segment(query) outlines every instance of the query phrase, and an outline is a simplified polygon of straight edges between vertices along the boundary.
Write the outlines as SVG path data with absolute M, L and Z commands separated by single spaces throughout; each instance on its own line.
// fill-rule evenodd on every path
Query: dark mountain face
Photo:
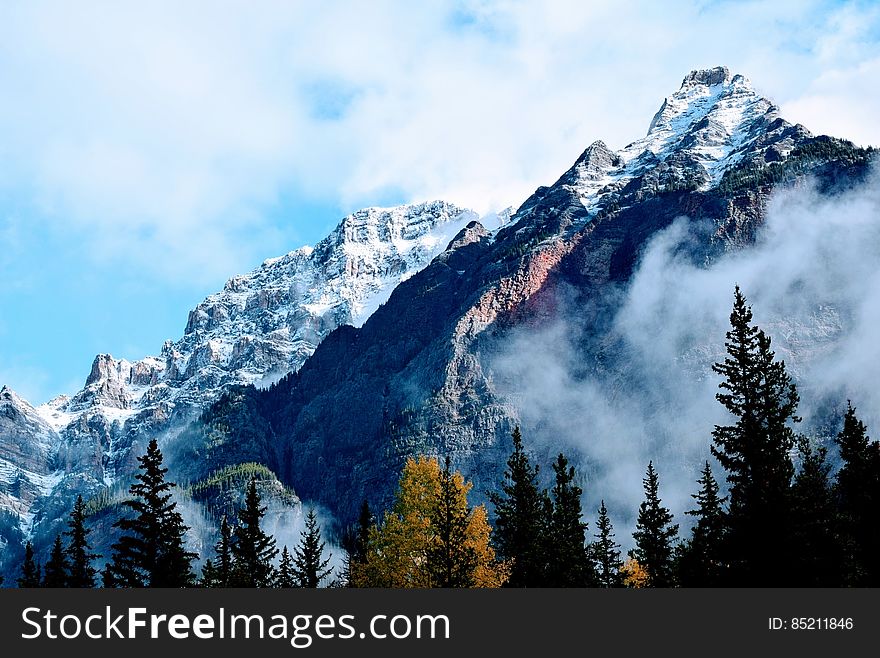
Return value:
M 763 222 L 771 189 L 814 177 L 825 194 L 848 188 L 866 175 L 870 154 L 840 140 L 817 137 L 776 117 L 776 108 L 742 86 L 742 78 L 720 69 L 686 77 L 680 92 L 664 102 L 647 137 L 615 155 L 598 141 L 553 186 L 539 188 L 519 209 L 508 226 L 490 235 L 476 223 L 470 224 L 430 266 L 397 287 L 391 297 L 359 330 L 345 325 L 331 333 L 299 371 L 284 378 L 268 391 L 238 390 L 206 414 L 203 420 L 213 433 L 225 427 L 232 448 L 238 428 L 250 435 L 255 424 L 264 430 L 248 439 L 246 450 L 263 450 L 262 459 L 304 498 L 318 500 L 343 518 L 353 518 L 363 498 L 380 507 L 388 500 L 405 457 L 415 454 L 448 454 L 473 482 L 478 499 L 495 487 L 510 449 L 509 432 L 520 420 L 514 399 L 498 390 L 489 364 L 512 332 L 553 323 L 562 306 L 578 308 L 578 343 L 582 368 L 617 371 L 619 385 L 627 375 L 624 358 L 610 331 L 621 289 L 625 288 L 649 240 L 684 216 L 697 236 L 682 255 L 694 263 L 707 263 L 732 250 L 748 248 Z M 209 456 L 198 468 L 236 457 L 233 451 Z M 731 103 L 746 108 L 731 120 Z

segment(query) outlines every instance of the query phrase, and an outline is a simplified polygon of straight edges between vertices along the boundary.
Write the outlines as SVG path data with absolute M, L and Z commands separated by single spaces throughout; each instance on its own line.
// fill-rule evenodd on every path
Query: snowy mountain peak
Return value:
M 691 85 L 716 86 L 715 85 L 727 83 L 731 81 L 731 75 L 728 68 L 723 66 L 720 66 L 709 69 L 693 70 L 683 79 L 681 88 Z
M 668 186 L 707 189 L 718 183 L 725 172 L 745 158 L 760 159 L 771 145 L 774 150 L 772 158 L 784 157 L 794 142 L 784 132 L 792 126 L 778 118 L 779 110 L 772 102 L 756 93 L 748 79 L 720 66 L 715 68 L 691 71 L 683 80 L 679 89 L 665 99 L 652 120 L 646 136 L 613 153 L 599 140 L 589 146 L 559 182 L 575 190 L 586 207 L 593 209 L 601 206 L 603 200 L 618 193 L 632 180 L 649 172 L 655 177 L 654 187 L 660 189 Z
M 71 398 L 61 396 L 29 413 L 42 418 L 52 433 L 58 432 L 64 445 L 55 447 L 67 467 L 83 470 L 83 460 L 96 483 L 111 483 L 117 471 L 127 468 L 128 451 L 142 437 L 200 410 L 232 384 L 266 385 L 299 367 L 327 334 L 342 324 L 362 324 L 389 296 L 398 283 L 422 269 L 466 227 L 479 218 L 477 213 L 440 200 L 389 208 L 367 208 L 344 217 L 332 233 L 313 247 L 306 246 L 279 257 L 266 259 L 256 270 L 229 278 L 221 291 L 209 296 L 190 312 L 182 338 L 165 342 L 159 355 L 132 362 L 105 354 L 96 355 L 83 388 Z M 509 219 L 511 209 L 481 218 L 490 231 Z M 88 450 L 69 446 L 92 445 Z M 3 389 L 3 395 L 12 398 L 13 393 Z

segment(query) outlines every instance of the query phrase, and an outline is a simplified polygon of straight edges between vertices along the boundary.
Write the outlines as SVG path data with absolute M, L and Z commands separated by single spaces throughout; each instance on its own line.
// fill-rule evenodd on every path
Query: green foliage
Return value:
M 726 171 L 716 189 L 720 194 L 729 195 L 745 190 L 754 190 L 761 187 L 790 182 L 800 176 L 809 173 L 816 163 L 834 161 L 847 165 L 866 164 L 873 155 L 873 149 L 861 149 L 848 141 L 823 136 L 819 136 L 793 149 L 784 160 L 767 164 L 749 162 L 740 164 Z
M 778 567 L 778 559 L 792 550 L 791 542 L 789 489 L 794 470 L 790 455 L 796 439 L 791 424 L 800 420 L 796 415 L 799 397 L 782 361 L 776 361 L 769 336 L 752 323 L 752 311 L 737 285 L 726 344 L 727 354 L 724 362 L 713 364 L 713 370 L 723 377 L 716 398 L 727 409 L 735 423 L 731 425 L 715 425 L 711 452 L 726 470 L 730 487 L 729 524 L 724 558 L 733 582 L 743 586 L 782 584 L 789 574 Z
M 17 582 L 19 588 L 33 588 L 41 586 L 41 572 L 40 565 L 34 560 L 34 552 L 32 543 L 28 541 L 25 546 L 25 553 L 20 575 Z
M 294 551 L 292 575 L 295 586 L 305 588 L 317 588 L 322 581 L 331 574 L 333 568 L 326 568 L 332 556 L 324 557 L 325 542 L 321 538 L 321 532 L 319 527 L 316 513 L 314 509 L 310 509 L 306 517 L 305 530 L 298 545 Z
M 137 482 L 128 489 L 133 499 L 123 503 L 135 513 L 133 517 L 122 517 L 114 524 L 124 532 L 113 546 L 113 557 L 104 578 L 105 586 L 126 587 L 182 587 L 193 584 L 195 577 L 191 569 L 191 562 L 197 555 L 185 549 L 184 538 L 187 530 L 172 498 L 171 489 L 176 485 L 165 480 L 167 469 L 162 466 L 163 457 L 155 439 L 152 439 L 144 456 L 138 458 L 140 472 L 136 476 Z
M 633 535 L 636 546 L 630 553 L 630 557 L 636 561 L 647 573 L 647 585 L 651 587 L 670 587 L 675 584 L 674 572 L 675 568 L 674 556 L 675 542 L 678 532 L 678 525 L 672 523 L 673 517 L 669 509 L 663 506 L 659 494 L 659 477 L 650 461 L 644 481 L 645 500 L 640 506 L 636 529 Z
M 839 514 L 839 529 L 843 542 L 845 578 L 846 584 L 856 586 L 877 586 L 880 582 L 880 569 L 877 564 L 880 553 L 880 529 L 876 519 L 878 506 L 880 502 L 880 443 L 869 439 L 865 425 L 856 415 L 856 409 L 848 402 L 843 427 L 836 437 L 836 442 L 839 447 L 842 465 L 837 474 L 834 488 Z
M 293 559 L 286 545 L 282 549 L 280 564 L 278 568 L 275 586 L 279 588 L 292 588 L 297 587 L 297 580 L 295 575 Z
M 69 579 L 69 564 L 67 560 L 60 535 L 56 535 L 50 557 L 45 566 L 42 586 L 48 588 L 61 588 L 68 587 Z
M 623 566 L 623 562 L 621 558 L 620 545 L 614 541 L 613 527 L 609 517 L 604 500 L 602 500 L 598 514 L 597 523 L 597 533 L 594 541 L 589 548 L 589 555 L 593 563 L 596 575 L 596 583 L 599 587 L 610 588 L 623 586 L 623 578 L 621 570 Z
M 511 572 L 507 585 L 511 587 L 530 587 L 541 586 L 544 581 L 544 566 L 545 562 L 543 533 L 545 528 L 546 494 L 538 490 L 538 479 L 539 467 L 532 465 L 524 450 L 520 431 L 517 426 L 512 433 L 514 450 L 508 460 L 500 492 L 491 492 L 489 498 L 495 507 L 496 519 L 494 539 L 499 556 L 503 559 L 512 561 Z
M 86 509 L 82 496 L 78 496 L 77 500 L 71 513 L 69 521 L 69 530 L 64 533 L 70 540 L 66 551 L 67 556 L 70 560 L 69 587 L 80 588 L 94 588 L 97 572 L 91 564 L 93 560 L 102 556 L 91 552 L 91 547 L 88 541 L 88 536 L 91 530 L 85 527 Z
M 257 479 L 252 476 L 248 484 L 244 508 L 239 510 L 238 524 L 233 533 L 234 541 L 232 546 L 233 564 L 231 585 L 238 587 L 271 587 L 275 579 L 273 561 L 278 552 L 274 538 L 263 531 L 259 526 L 267 508 L 261 506 L 261 499 L 257 489 Z
M 710 464 L 706 461 L 701 477 L 696 481 L 700 486 L 699 493 L 691 495 L 697 502 L 697 508 L 686 512 L 697 519 L 692 529 L 691 538 L 682 549 L 679 570 L 681 585 L 689 587 L 705 587 L 718 586 L 721 582 L 724 568 L 723 551 L 727 521 L 722 505 L 726 499 L 719 496 L 719 486 L 713 475 Z
M 826 451 L 824 447 L 813 448 L 806 437 L 800 437 L 798 442 L 801 459 L 801 467 L 795 478 L 791 491 L 794 544 L 798 549 L 792 555 L 797 584 L 801 586 L 826 587 L 838 586 L 842 581 L 843 552 L 836 525 L 836 511 L 829 476 L 830 467 L 826 461 Z
M 191 485 L 186 489 L 186 493 L 194 500 L 207 506 L 216 519 L 234 511 L 226 509 L 226 504 L 238 495 L 239 490 L 246 489 L 251 480 L 262 481 L 273 481 L 277 479 L 274 473 L 264 465 L 256 462 L 248 462 L 227 466 L 212 473 L 203 479 Z M 281 501 L 290 505 L 294 505 L 299 501 L 293 491 L 287 487 L 282 487 L 279 493 Z
M 434 540 L 427 549 L 427 567 L 433 587 L 458 588 L 472 587 L 474 583 L 474 573 L 478 565 L 478 558 L 476 550 L 468 541 L 468 536 L 470 521 L 470 511 L 466 497 L 461 495 L 462 483 L 457 481 L 450 467 L 450 458 L 446 456 L 444 467 L 439 473 L 439 486 L 431 509 L 430 520 L 434 533 Z
M 552 502 L 547 513 L 546 552 L 546 561 L 544 586 L 553 587 L 583 587 L 595 584 L 596 578 L 585 547 L 586 532 L 588 525 L 583 519 L 581 502 L 582 490 L 575 483 L 575 469 L 568 462 L 564 455 L 560 453 L 552 466 L 555 474 L 555 483 L 551 491 Z

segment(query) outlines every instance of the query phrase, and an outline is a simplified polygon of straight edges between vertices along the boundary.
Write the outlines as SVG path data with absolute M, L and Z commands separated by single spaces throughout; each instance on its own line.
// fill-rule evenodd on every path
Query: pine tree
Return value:
M 794 473 L 790 453 L 796 440 L 791 424 L 800 420 L 796 415 L 799 397 L 782 361 L 776 361 L 770 339 L 758 327 L 751 324 L 752 312 L 737 285 L 726 345 L 728 355 L 723 362 L 714 364 L 713 369 L 724 378 L 716 397 L 736 420 L 735 425 L 717 426 L 713 431 L 712 453 L 727 472 L 729 487 L 729 527 L 724 552 L 731 582 L 741 586 L 784 584 L 790 576 L 777 565 L 781 556 L 791 554 L 790 502 L 789 497 L 791 479 Z
M 508 460 L 500 492 L 493 492 L 488 496 L 495 507 L 496 519 L 494 539 L 500 557 L 512 561 L 510 577 L 506 584 L 511 587 L 535 587 L 544 585 L 545 556 L 543 531 L 546 527 L 546 493 L 539 490 L 538 483 L 539 466 L 532 466 L 524 450 L 520 431 L 517 426 L 512 435 L 514 450 Z
M 699 493 L 691 495 L 697 502 L 697 509 L 685 512 L 697 519 L 692 531 L 690 541 L 682 549 L 680 565 L 680 580 L 682 585 L 688 587 L 709 587 L 718 586 L 722 581 L 724 566 L 722 560 L 726 527 L 726 518 L 722 505 L 726 498 L 719 497 L 719 486 L 713 475 L 710 464 L 707 460 L 701 475 L 697 482 L 700 486 Z
M 646 571 L 648 587 L 670 587 L 674 585 L 674 544 L 678 531 L 678 524 L 672 524 L 673 516 L 669 510 L 663 506 L 659 497 L 659 478 L 651 462 L 649 462 L 646 477 L 643 481 L 645 493 L 645 501 L 640 505 L 636 529 L 633 535 L 636 545 L 629 555 Z
M 43 587 L 52 588 L 61 588 L 68 587 L 69 577 L 69 566 L 62 543 L 61 535 L 56 535 L 50 557 L 45 566 L 43 580 Z
M 121 519 L 114 525 L 122 530 L 123 534 L 113 546 L 113 556 L 104 584 L 120 587 L 184 587 L 193 584 L 195 578 L 190 564 L 198 555 L 186 550 L 184 540 L 188 528 L 184 523 L 170 492 L 175 484 L 165 480 L 166 468 L 162 467 L 163 457 L 154 438 L 149 444 L 146 454 L 138 458 L 140 472 L 136 476 L 137 482 L 129 487 L 129 493 L 135 498 L 124 503 L 134 511 L 135 517 Z
M 199 585 L 204 588 L 215 588 L 220 587 L 218 573 L 211 559 L 207 559 L 202 568 L 202 576 Z
M 279 588 L 293 588 L 298 586 L 298 582 L 295 575 L 295 569 L 293 559 L 286 545 L 282 548 L 281 558 L 277 572 L 275 586 Z
M 314 509 L 310 509 L 306 517 L 305 530 L 298 545 L 294 551 L 294 559 L 293 578 L 297 587 L 308 588 L 317 588 L 322 580 L 332 572 L 332 568 L 326 568 L 332 556 L 324 557 L 325 542 L 321 538 L 321 533 L 318 523 L 317 515 Z
M 880 505 L 880 444 L 869 439 L 866 426 L 856 415 L 856 409 L 848 402 L 843 428 L 836 438 L 836 442 L 839 447 L 842 465 L 837 474 L 835 489 L 839 514 L 839 526 L 843 541 L 845 578 L 847 584 L 853 586 L 880 586 L 880 568 L 877 563 L 880 552 L 880 525 L 876 520 L 877 510 Z
M 568 462 L 564 455 L 560 453 L 553 465 L 555 476 L 555 483 L 551 492 L 552 502 L 548 517 L 549 522 L 547 535 L 548 543 L 546 576 L 545 585 L 549 587 L 584 587 L 594 585 L 596 580 L 585 545 L 586 532 L 588 525 L 584 522 L 581 502 L 582 490 L 575 483 L 575 469 Z
M 475 549 L 467 541 L 471 514 L 467 501 L 467 493 L 470 487 L 465 485 L 460 474 L 451 472 L 450 457 L 446 456 L 444 468 L 439 472 L 439 488 L 431 510 L 431 523 L 434 535 L 427 551 L 427 567 L 433 587 L 456 588 L 472 587 L 474 583 L 474 572 L 479 561 Z
M 64 533 L 69 538 L 69 542 L 66 553 L 70 560 L 69 587 L 78 588 L 94 588 L 97 573 L 91 564 L 93 560 L 102 557 L 97 554 L 91 553 L 91 547 L 88 541 L 88 536 L 91 531 L 85 527 L 85 504 L 79 495 L 69 518 L 69 530 Z
M 357 523 L 347 527 L 343 534 L 341 543 L 346 553 L 344 567 L 344 581 L 347 587 L 355 587 L 358 579 L 356 575 L 357 570 L 362 567 L 366 560 L 367 553 L 369 549 L 369 541 L 371 529 L 375 525 L 375 520 L 366 498 L 362 504 Z
M 795 478 L 792 488 L 792 511 L 794 539 L 797 550 L 793 555 L 793 566 L 797 573 L 796 581 L 799 585 L 817 587 L 834 587 L 842 584 L 843 576 L 841 568 L 843 553 L 837 530 L 836 513 L 829 477 L 830 466 L 826 462 L 826 451 L 824 447 L 813 448 L 806 437 L 799 437 L 799 449 L 801 457 L 801 467 Z
M 261 529 L 260 524 L 267 508 L 260 505 L 261 499 L 257 489 L 256 477 L 252 477 L 248 485 L 244 508 L 239 510 L 238 523 L 233 535 L 234 539 L 232 547 L 233 565 L 231 584 L 238 587 L 272 587 L 275 578 L 273 561 L 278 553 L 274 537 L 268 535 Z
M 17 582 L 20 588 L 33 588 L 41 586 L 41 582 L 40 565 L 35 562 L 32 542 L 28 541 L 25 546 L 25 553 L 22 565 L 22 572 Z
M 232 532 L 225 513 L 221 520 L 220 529 L 220 536 L 215 545 L 216 561 L 208 560 L 203 568 L 203 574 L 202 583 L 204 587 L 221 588 L 229 587 L 232 578 L 233 562 L 232 547 L 233 541 Z
M 621 571 L 623 564 L 621 557 L 620 546 L 614 540 L 613 528 L 603 499 L 598 512 L 596 541 L 591 544 L 589 553 L 593 561 L 598 586 L 606 588 L 620 587 L 623 585 Z

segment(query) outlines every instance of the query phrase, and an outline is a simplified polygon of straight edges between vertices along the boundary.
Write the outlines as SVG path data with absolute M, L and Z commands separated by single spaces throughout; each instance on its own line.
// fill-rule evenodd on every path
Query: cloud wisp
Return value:
M 5 173 L 0 193 L 27 198 L 29 211 L 67 229 L 97 263 L 132 263 L 151 277 L 217 279 L 280 250 L 278 244 L 314 235 L 308 217 L 284 216 L 284 198 L 291 195 L 346 210 L 391 199 L 415 201 L 441 197 L 483 211 L 520 202 L 538 185 L 554 180 L 589 142 L 600 137 L 616 148 L 641 135 L 657 106 L 690 68 L 723 64 L 748 75 L 815 131 L 830 129 L 861 142 L 880 139 L 875 123 L 880 97 L 852 81 L 871 74 L 880 59 L 875 33 L 880 17 L 870 7 L 797 2 L 683 3 L 675 14 L 650 2 L 626 2 L 603 8 L 581 2 L 520 3 L 473 1 L 454 3 L 260 3 L 152 3 L 140 6 L 107 2 L 6 4 L 0 22 L 0 68 L 8 101 L 0 104 L 0 153 Z
M 880 395 L 875 384 L 880 376 L 880 349 L 875 338 L 880 308 L 880 176 L 876 172 L 861 186 L 833 197 L 822 196 L 809 186 L 778 192 L 770 201 L 766 221 L 754 247 L 730 252 L 708 266 L 692 262 L 687 246 L 705 229 L 683 217 L 651 239 L 629 284 L 620 294 L 619 305 L 606 343 L 613 346 L 602 369 L 585 362 L 575 346 L 579 335 L 577 307 L 569 307 L 556 324 L 537 335 L 528 331 L 515 335 L 493 366 L 503 390 L 519 409 L 527 435 L 541 452 L 568 451 L 584 457 L 586 506 L 593 512 L 603 497 L 621 524 L 631 524 L 642 496 L 641 481 L 648 461 L 653 459 L 661 475 L 662 495 L 684 525 L 701 463 L 708 457 L 712 426 L 730 420 L 714 397 L 719 380 L 710 365 L 723 359 L 734 285 L 739 283 L 753 308 L 755 322 L 773 338 L 773 347 L 795 378 L 801 394 L 802 431 L 827 440 L 837 430 L 823 425 L 830 410 L 840 410 L 850 398 L 874 434 L 880 431 Z

